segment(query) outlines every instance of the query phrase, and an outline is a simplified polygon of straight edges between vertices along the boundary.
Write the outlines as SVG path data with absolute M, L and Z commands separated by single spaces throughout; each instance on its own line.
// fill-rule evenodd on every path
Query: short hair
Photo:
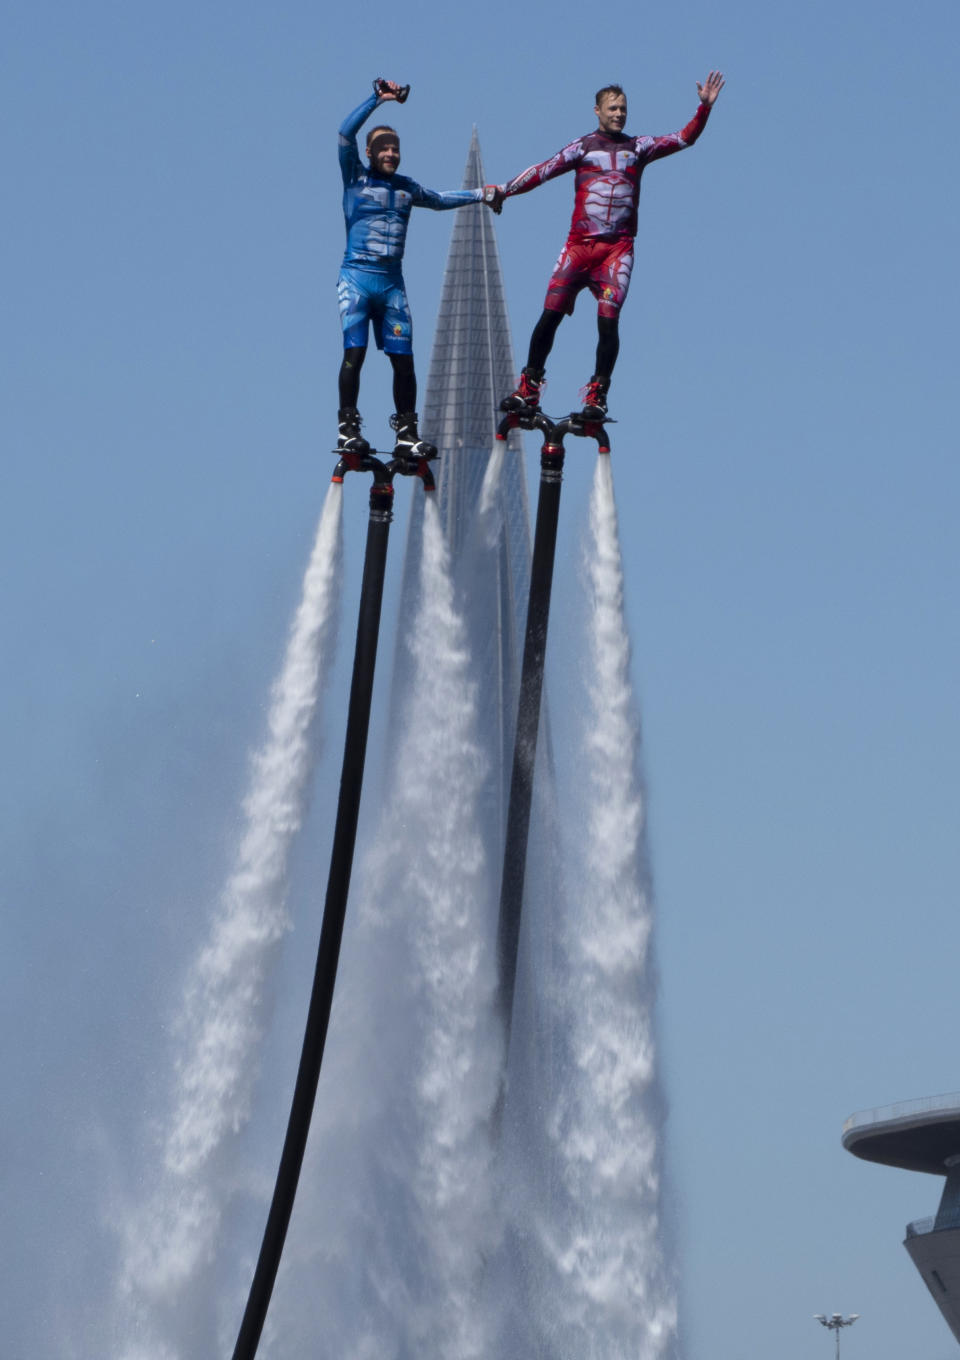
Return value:
M 596 94 L 595 103 L 598 108 L 601 104 L 604 96 L 622 96 L 626 97 L 624 89 L 618 84 L 610 84 L 601 88 Z
M 369 131 L 366 140 L 366 146 L 369 149 L 377 134 L 386 132 L 391 134 L 399 141 L 399 137 L 397 131 L 393 127 L 386 125 L 377 125 Z

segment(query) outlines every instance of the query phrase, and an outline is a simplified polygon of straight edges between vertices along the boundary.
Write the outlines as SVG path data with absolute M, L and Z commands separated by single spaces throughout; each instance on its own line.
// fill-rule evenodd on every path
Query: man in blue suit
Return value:
M 449 209 L 483 201 L 499 212 L 502 196 L 496 187 L 440 192 L 421 187 L 416 181 L 397 173 L 400 160 L 399 138 L 394 128 L 384 125 L 373 126 L 366 139 L 367 165 L 361 161 L 356 139 L 359 128 L 380 104 L 405 98 L 406 90 L 392 81 L 376 80 L 373 93 L 349 115 L 339 129 L 339 157 L 344 185 L 343 205 L 347 235 L 346 248 L 338 280 L 339 307 L 344 340 L 344 356 L 339 376 L 339 451 L 365 454 L 370 446 L 360 433 L 361 420 L 357 408 L 361 369 L 366 353 L 371 322 L 377 347 L 386 352 L 393 367 L 393 392 L 396 411 L 389 422 L 396 433 L 395 457 L 435 457 L 437 448 L 420 438 L 416 410 L 417 389 L 412 347 L 412 323 L 402 275 L 402 260 L 411 208 Z

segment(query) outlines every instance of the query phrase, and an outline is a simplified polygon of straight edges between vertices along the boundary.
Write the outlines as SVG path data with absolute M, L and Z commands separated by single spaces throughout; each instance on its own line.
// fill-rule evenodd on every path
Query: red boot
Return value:
M 603 421 L 608 415 L 607 398 L 610 382 L 609 378 L 601 378 L 595 375 L 580 393 L 583 403 L 581 417 L 587 421 Z
M 545 370 L 526 367 L 522 370 L 518 386 L 514 392 L 502 400 L 500 407 L 505 412 L 514 412 L 535 411 L 539 410 L 541 388 L 545 383 Z

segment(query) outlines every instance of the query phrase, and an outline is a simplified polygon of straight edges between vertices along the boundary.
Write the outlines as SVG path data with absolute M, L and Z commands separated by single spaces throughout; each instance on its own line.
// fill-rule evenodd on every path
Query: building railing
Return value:
M 924 1236 L 934 1231 L 935 1217 L 927 1217 L 907 1224 L 905 1235 L 907 1239 Z
M 853 1129 L 896 1120 L 906 1117 L 941 1111 L 955 1111 L 960 1118 L 960 1093 L 950 1093 L 902 1102 L 870 1110 L 858 1112 L 850 1116 L 843 1125 L 843 1134 Z
M 906 1230 L 906 1238 L 911 1238 L 923 1236 L 936 1232 L 960 1229 L 960 1208 L 955 1208 L 939 1213 L 935 1216 L 928 1217 L 914 1221 L 908 1224 Z

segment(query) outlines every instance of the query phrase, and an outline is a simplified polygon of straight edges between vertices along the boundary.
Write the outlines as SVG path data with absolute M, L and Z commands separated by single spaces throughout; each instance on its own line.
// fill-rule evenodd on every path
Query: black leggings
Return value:
M 556 332 L 565 314 L 560 311 L 544 309 L 531 337 L 527 364 L 528 368 L 543 370 L 555 339 Z M 618 317 L 611 318 L 598 316 L 598 341 L 596 355 L 595 376 L 605 379 L 610 378 L 619 353 Z
M 395 408 L 398 413 L 412 412 L 416 409 L 417 385 L 412 354 L 392 354 L 388 355 L 393 368 L 393 393 Z M 358 402 L 360 374 L 366 354 L 366 346 L 345 349 L 339 376 L 339 403 L 341 408 L 355 408 Z

